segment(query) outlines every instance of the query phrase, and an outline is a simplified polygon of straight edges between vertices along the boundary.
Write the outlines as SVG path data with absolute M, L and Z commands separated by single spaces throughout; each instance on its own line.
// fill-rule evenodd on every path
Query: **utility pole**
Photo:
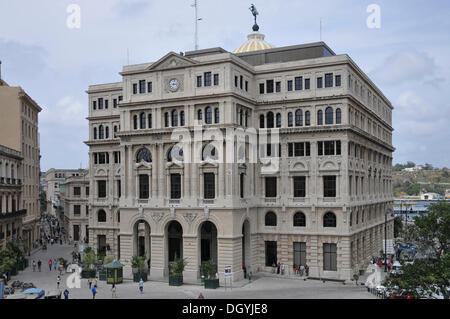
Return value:
M 195 9 L 195 40 L 194 38 L 195 46 L 195 50 L 198 50 L 198 20 L 199 22 L 198 15 L 198 0 L 194 0 L 194 4 L 192 5 Z
M 387 272 L 387 263 L 386 259 L 387 249 L 387 230 L 386 232 L 387 228 L 387 212 L 385 212 L 385 231 L 384 229 L 385 235 L 385 244 L 384 257 L 384 261 L 385 267 L 384 272 Z

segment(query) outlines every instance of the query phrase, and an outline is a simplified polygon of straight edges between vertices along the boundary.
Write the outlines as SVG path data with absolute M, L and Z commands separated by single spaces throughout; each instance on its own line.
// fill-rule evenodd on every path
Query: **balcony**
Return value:
M 0 220 L 13 219 L 15 219 L 26 215 L 27 214 L 27 210 L 26 209 L 22 209 L 17 211 L 5 213 L 0 213 Z

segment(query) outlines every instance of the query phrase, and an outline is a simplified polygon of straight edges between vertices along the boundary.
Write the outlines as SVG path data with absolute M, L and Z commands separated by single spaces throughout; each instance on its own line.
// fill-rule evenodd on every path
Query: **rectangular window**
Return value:
M 235 87 L 238 87 L 238 76 L 235 76 L 234 81 L 235 83 Z
M 151 81 L 147 83 L 147 91 L 148 93 L 152 93 L 152 82 Z
M 197 76 L 197 87 L 202 87 L 202 76 Z
M 306 180 L 305 176 L 295 176 L 297 177 L 293 177 L 293 183 L 294 193 L 294 197 L 305 197 L 306 195 Z
M 109 104 L 109 100 L 107 99 L 105 99 L 105 109 L 108 109 Z
M 323 79 L 322 77 L 318 77 L 317 80 L 317 88 L 322 88 L 323 86 Z
M 215 177 L 214 173 L 204 173 L 204 198 L 207 199 L 214 199 L 215 197 Z
M 98 101 L 98 107 L 99 109 L 103 109 L 103 98 L 99 98 Z
M 288 143 L 288 157 L 292 157 L 293 155 L 293 143 Z
M 74 205 L 74 215 L 75 215 L 79 216 L 81 213 L 81 206 L 79 205 Z
M 121 196 L 121 180 L 117 180 L 117 193 L 119 199 Z
M 281 92 L 281 82 L 276 82 L 275 88 L 277 93 L 280 92 Z
M 86 197 L 87 196 L 89 196 L 89 187 L 87 186 L 85 190 Z
M 97 102 L 95 101 L 93 101 L 93 109 L 96 110 L 97 106 Z
M 98 191 L 98 198 L 106 198 L 106 181 L 97 181 Z
M 318 156 L 322 156 L 323 154 L 323 142 L 319 142 L 321 141 L 317 142 L 318 148 Z
M 264 94 L 265 90 L 264 92 L 264 83 L 260 83 L 259 86 L 259 90 L 260 94 Z
M 123 96 L 119 96 L 118 99 L 119 102 L 123 100 Z
M 73 195 L 76 196 L 80 196 L 81 194 L 81 188 L 79 187 L 74 187 L 73 191 L 74 189 L 74 191 Z
M 145 174 L 140 174 L 139 177 L 139 198 L 142 199 L 148 199 L 149 197 L 149 175 Z
M 240 176 L 240 198 L 244 198 L 244 173 L 241 173 Z
M 205 72 L 204 75 L 204 84 L 205 88 L 207 86 L 211 86 L 212 75 L 211 72 Z
M 334 155 L 334 141 L 325 141 L 324 144 L 324 155 Z
M 341 155 L 341 141 L 336 141 L 336 155 Z
M 240 76 L 240 89 L 243 89 L 243 76 Z
M 302 90 L 303 88 L 302 86 L 303 82 L 303 78 L 301 77 L 295 77 L 295 90 Z
M 332 244 L 324 243 L 323 246 L 323 270 L 328 271 L 337 271 L 337 246 L 336 244 Z
M 248 81 L 245 81 L 245 91 L 249 92 L 248 91 Z
M 304 148 L 304 143 L 294 143 L 294 153 L 296 157 L 300 156 L 304 156 L 305 155 Z
M 306 142 L 305 145 L 305 156 L 310 156 L 310 142 Z
M 177 199 L 181 198 L 181 175 L 179 174 L 172 174 L 170 175 L 171 185 L 171 199 Z
M 266 177 L 265 180 L 265 197 L 272 198 L 278 197 L 277 196 L 277 178 L 275 177 Z
M 137 85 L 135 82 L 133 85 L 133 94 L 137 94 Z
M 335 78 L 335 85 L 336 87 L 340 87 L 341 85 L 341 75 L 336 75 Z
M 275 241 L 265 241 L 265 265 L 268 267 L 272 267 L 272 266 L 277 264 L 278 261 L 277 256 L 277 242 Z
M 121 162 L 120 155 L 120 151 L 114 151 L 114 162 L 115 164 L 119 164 Z
M 324 198 L 325 197 L 336 197 L 336 176 L 323 176 Z
M 214 74 L 214 86 L 220 85 L 219 84 L 219 74 Z
M 305 90 L 309 90 L 310 88 L 310 79 L 308 78 L 306 79 L 305 80 Z
M 293 243 L 294 247 L 294 265 L 298 266 L 302 265 L 306 265 L 306 243 L 304 242 L 295 242 Z
M 139 83 L 139 92 L 140 94 L 145 93 L 145 80 L 140 80 Z
M 274 91 L 274 81 L 272 80 L 268 80 L 266 81 L 267 85 L 267 93 L 273 93 Z
M 331 73 L 327 73 L 329 74 L 325 74 L 325 86 L 326 88 L 333 87 L 333 74 Z
M 117 99 L 113 99 L 113 107 L 116 108 L 117 108 L 118 103 L 117 105 Z
M 292 80 L 288 80 L 287 83 L 287 89 L 288 91 L 292 91 L 293 89 L 293 82 Z

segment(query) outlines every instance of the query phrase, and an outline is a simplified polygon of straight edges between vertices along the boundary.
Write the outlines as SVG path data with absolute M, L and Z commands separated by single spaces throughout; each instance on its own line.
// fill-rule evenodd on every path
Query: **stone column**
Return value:
M 199 245 L 197 235 L 183 235 L 183 257 L 186 258 L 187 264 L 183 273 L 183 281 L 187 283 L 198 283 L 199 275 L 199 258 L 200 260 L 199 253 Z
M 164 247 L 164 241 L 165 239 L 163 234 L 151 234 L 151 269 L 150 276 L 151 280 L 159 280 L 164 279 L 166 274 L 165 267 L 165 263 L 166 253 Z
M 224 270 L 225 266 L 232 266 L 233 282 L 238 281 L 243 279 L 243 273 L 241 261 L 242 261 L 242 236 L 240 235 L 235 237 L 227 236 L 218 236 L 218 266 L 219 280 L 221 285 L 224 285 Z

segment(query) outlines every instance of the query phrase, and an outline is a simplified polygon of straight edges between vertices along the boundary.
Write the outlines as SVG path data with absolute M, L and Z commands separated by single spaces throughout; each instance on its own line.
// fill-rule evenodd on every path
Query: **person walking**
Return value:
M 277 274 L 280 274 L 281 263 L 279 261 L 277 264 Z
M 306 263 L 305 265 L 305 274 L 308 278 L 309 274 L 309 267 Z
M 198 297 L 198 299 L 205 299 L 205 298 L 201 292 Z
M 116 294 L 116 287 L 114 282 L 111 289 L 112 293 L 112 298 L 116 298 L 117 297 Z
M 38 266 L 38 271 L 41 272 L 41 267 L 42 263 L 40 259 L 39 259 L 37 264 Z
M 95 300 L 95 296 L 97 292 L 95 285 L 92 289 L 93 300 L 94 298 Z
M 51 272 L 53 263 L 52 259 L 49 259 L 48 263 L 49 265 L 49 269 Z
M 36 267 L 36 263 L 34 259 L 32 262 L 33 273 L 34 271 L 35 273 Z
M 93 288 L 92 287 L 92 280 L 91 276 L 88 280 L 89 289 Z
M 144 282 L 142 278 L 141 278 L 139 282 L 139 289 L 141 294 L 143 294 Z
M 64 298 L 67 299 L 69 299 L 69 292 L 66 288 L 64 292 L 63 295 L 64 293 Z
M 61 278 L 58 274 L 57 279 L 57 288 L 59 289 L 60 284 L 61 280 Z
M 303 264 L 300 266 L 300 276 L 302 277 L 304 273 L 305 268 Z
M 56 265 L 57 267 L 57 262 L 55 257 L 53 260 L 54 271 L 55 270 L 57 269 Z
M 284 262 L 281 266 L 281 275 L 284 275 L 285 273 L 285 267 Z
M 98 284 L 98 277 L 95 277 L 94 288 L 97 288 Z

